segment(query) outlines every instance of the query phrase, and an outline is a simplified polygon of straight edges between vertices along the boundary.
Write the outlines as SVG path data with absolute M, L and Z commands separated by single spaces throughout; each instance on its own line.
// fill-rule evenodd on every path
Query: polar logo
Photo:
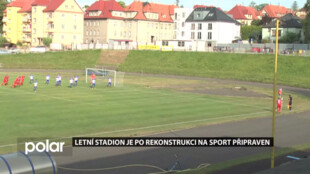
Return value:
M 40 152 L 63 152 L 63 147 L 65 143 L 66 142 L 51 142 L 50 144 L 49 140 L 46 140 L 46 142 L 35 142 L 37 143 L 31 142 L 25 142 L 25 154 L 27 154 L 35 151 Z

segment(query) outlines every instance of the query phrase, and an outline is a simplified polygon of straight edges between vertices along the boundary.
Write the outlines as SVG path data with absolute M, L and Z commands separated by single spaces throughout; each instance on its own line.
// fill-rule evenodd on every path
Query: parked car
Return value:
M 44 46 L 38 46 L 30 48 L 30 52 L 35 53 L 45 53 L 46 51 L 46 47 Z
M 262 50 L 258 47 L 254 47 L 250 50 L 253 52 L 260 53 L 261 51 Z

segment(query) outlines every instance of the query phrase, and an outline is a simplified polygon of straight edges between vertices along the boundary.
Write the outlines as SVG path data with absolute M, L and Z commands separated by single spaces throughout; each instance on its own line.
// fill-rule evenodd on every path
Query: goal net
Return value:
M 86 83 L 90 83 L 91 81 L 91 77 L 93 74 L 96 75 L 96 83 L 106 85 L 108 85 L 109 78 L 111 78 L 112 84 L 112 86 L 117 87 L 123 87 L 123 81 L 125 73 L 123 72 L 118 72 L 114 70 L 103 69 L 93 68 L 87 68 L 85 69 Z

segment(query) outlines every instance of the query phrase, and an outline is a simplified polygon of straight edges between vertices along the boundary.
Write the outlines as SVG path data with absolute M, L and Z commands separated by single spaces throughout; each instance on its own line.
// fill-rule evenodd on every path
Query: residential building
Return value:
M 85 35 L 84 43 L 109 43 L 110 41 L 129 42 L 134 42 L 144 44 L 154 44 L 156 41 L 166 39 L 174 39 L 174 11 L 175 5 L 167 5 L 148 2 L 144 2 L 137 0 L 134 1 L 124 9 L 114 0 L 98 0 L 87 9 L 84 17 L 85 19 L 85 28 L 84 37 Z
M 293 13 L 295 12 L 291 10 L 286 8 L 287 7 L 276 5 L 267 5 L 260 11 L 264 17 L 266 14 L 268 17 L 273 18 L 279 18 L 289 13 L 295 14 Z
M 187 32 L 190 30 L 190 26 L 188 25 L 186 25 L 186 20 L 192 12 L 194 10 L 191 8 L 175 8 L 175 14 L 174 20 L 175 22 L 174 27 L 175 25 L 175 30 L 174 35 L 175 35 L 174 39 L 179 40 L 184 40 L 190 38 L 190 32 Z
M 125 10 L 114 0 L 98 0 L 91 5 L 86 11 L 84 18 L 84 43 L 107 43 L 111 40 L 123 40 L 128 38 L 131 34 L 128 30 L 132 28 L 131 24 L 125 22 Z M 125 27 L 125 23 L 128 24 Z
M 251 7 L 248 7 L 240 5 L 237 5 L 231 9 L 227 14 L 231 15 L 232 17 L 243 25 L 251 25 L 251 22 L 254 20 L 260 20 L 262 18 L 262 14 L 255 9 Z
M 6 9 L 4 13 L 5 15 L 5 24 L 3 28 L 7 29 L 5 30 L 5 36 L 7 40 L 13 43 L 21 42 L 24 44 L 35 46 L 39 45 L 43 45 L 43 38 L 48 37 L 52 38 L 52 43 L 63 44 L 61 45 L 68 46 L 75 43 L 83 43 L 83 17 L 84 13 L 75 0 L 15 0 L 8 4 Z
M 288 33 L 294 33 L 299 35 L 300 37 L 300 41 L 302 41 L 304 37 L 302 30 L 302 24 L 299 18 L 290 13 L 280 18 L 279 33 L 279 38 L 283 37 L 284 36 Z M 270 23 L 266 25 L 263 26 L 262 33 L 262 38 L 271 41 L 269 42 L 274 42 L 276 38 L 276 20 L 275 20 Z
M 305 19 L 307 15 L 306 9 L 304 8 L 299 9 L 296 13 L 296 16 L 300 18 L 301 19 Z
M 186 20 L 186 24 L 190 26 L 190 30 L 186 31 L 190 33 L 190 37 L 186 39 L 188 39 L 198 43 L 204 43 L 202 47 L 212 47 L 219 43 L 230 43 L 234 40 L 240 39 L 240 33 L 241 23 L 240 23 L 229 16 L 222 11 L 217 8 L 213 7 L 206 7 L 204 8 L 196 8 L 190 15 Z

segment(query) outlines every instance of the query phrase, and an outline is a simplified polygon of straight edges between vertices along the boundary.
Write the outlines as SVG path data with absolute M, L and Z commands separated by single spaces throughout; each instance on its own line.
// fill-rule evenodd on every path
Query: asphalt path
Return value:
M 157 166 L 165 170 L 171 170 L 176 163 L 175 169 L 186 169 L 196 167 L 203 163 L 213 164 L 217 163 L 249 156 L 265 152 L 270 152 L 270 148 L 260 147 L 259 148 L 253 147 L 201 147 L 189 148 L 185 147 L 161 148 L 131 148 L 110 147 L 106 148 L 73 148 L 73 156 L 63 157 L 55 157 L 56 162 L 59 166 L 78 169 L 93 169 L 106 168 L 132 164 L 141 164 Z M 213 125 L 155 135 L 161 137 L 250 137 L 271 137 L 271 117 L 269 118 L 261 118 L 223 124 Z M 302 144 L 310 143 L 310 111 L 302 113 L 277 117 L 276 136 L 276 148 L 289 147 Z M 129 167 L 117 169 L 91 172 L 72 171 L 59 169 L 59 173 L 69 174 L 74 173 L 84 174 L 89 173 L 105 173 L 109 174 L 124 173 L 134 173 L 132 174 L 159 172 L 159 170 L 148 167 Z

